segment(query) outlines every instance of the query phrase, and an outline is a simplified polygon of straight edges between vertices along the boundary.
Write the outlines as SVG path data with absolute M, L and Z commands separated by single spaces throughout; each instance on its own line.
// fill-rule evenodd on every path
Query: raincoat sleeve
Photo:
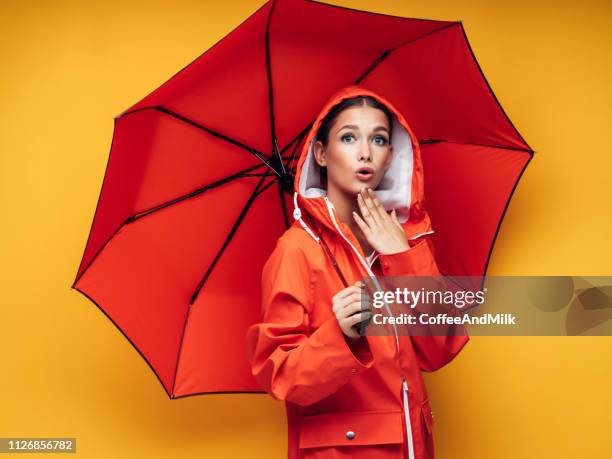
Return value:
M 415 245 L 405 251 L 393 254 L 380 254 L 380 260 L 383 276 L 441 276 L 435 260 L 433 244 L 429 236 L 422 236 L 416 240 Z M 419 365 L 421 370 L 429 372 L 435 371 L 453 360 L 470 339 L 464 325 L 453 325 L 454 333 L 443 336 L 410 336 Z
M 334 315 L 325 320 L 317 329 L 311 332 L 308 310 L 313 303 L 315 284 L 307 258 L 301 247 L 289 244 L 281 239 L 262 270 L 262 322 L 250 326 L 246 334 L 246 351 L 252 374 L 264 390 L 277 400 L 287 400 L 302 406 L 313 404 L 335 392 L 357 374 L 373 366 L 373 357 L 366 336 L 353 341 L 344 335 Z

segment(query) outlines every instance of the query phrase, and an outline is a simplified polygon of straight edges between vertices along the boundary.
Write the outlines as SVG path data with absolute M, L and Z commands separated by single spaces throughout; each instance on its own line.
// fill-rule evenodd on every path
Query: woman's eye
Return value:
M 347 138 L 353 138 L 355 137 L 351 134 L 346 134 L 342 136 L 341 139 L 343 141 Z
M 375 138 L 375 143 L 376 141 L 378 145 L 385 145 L 387 143 L 387 139 L 383 136 L 378 136 L 376 137 Z

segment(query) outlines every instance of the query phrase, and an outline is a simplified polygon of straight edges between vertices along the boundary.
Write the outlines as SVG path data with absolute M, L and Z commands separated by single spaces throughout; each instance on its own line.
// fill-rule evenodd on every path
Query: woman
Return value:
M 246 335 L 247 354 L 254 377 L 273 398 L 285 401 L 288 424 L 288 458 L 433 458 L 433 417 L 420 371 L 434 371 L 452 360 L 468 341 L 468 336 L 360 336 L 353 327 L 370 316 L 360 306 L 360 280 L 368 276 L 381 275 L 396 276 L 439 275 L 429 238 L 433 231 L 423 203 L 423 173 L 418 141 L 402 116 L 391 103 L 370 90 L 357 86 L 348 86 L 334 94 L 325 105 L 312 126 L 297 164 L 294 186 L 294 223 L 281 237 L 262 271 L 262 322 L 251 326 Z

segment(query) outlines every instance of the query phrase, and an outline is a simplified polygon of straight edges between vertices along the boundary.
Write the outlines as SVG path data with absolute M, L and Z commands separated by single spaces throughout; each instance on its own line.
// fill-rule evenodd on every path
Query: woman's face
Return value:
M 392 159 L 392 147 L 389 142 L 390 128 L 386 115 L 383 111 L 369 106 L 354 106 L 343 110 L 337 117 L 330 130 L 329 135 L 328 145 L 324 146 L 320 140 L 315 143 L 313 152 L 318 165 L 327 167 L 327 186 L 329 195 L 330 188 L 334 188 L 341 193 L 356 196 L 363 187 L 376 189 Z M 364 169 L 369 170 L 368 174 L 360 171 Z

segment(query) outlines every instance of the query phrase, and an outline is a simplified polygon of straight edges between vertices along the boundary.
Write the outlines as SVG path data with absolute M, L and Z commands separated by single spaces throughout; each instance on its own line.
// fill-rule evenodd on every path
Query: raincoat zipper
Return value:
M 407 378 L 399 368 L 403 378 L 402 383 L 403 409 L 406 425 L 407 443 L 409 459 L 415 459 L 410 414 L 408 392 L 408 387 Z M 369 276 L 371 276 L 377 290 L 381 290 L 380 285 L 371 269 L 371 265 L 363 258 L 355 247 L 340 229 L 333 212 L 333 205 L 325 195 L 324 197 L 328 211 L 332 221 L 336 229 L 341 236 L 349 245 L 357 256 L 359 260 L 366 270 Z M 396 354 L 399 366 L 399 360 L 400 350 L 398 336 L 396 327 L 393 325 L 394 334 L 396 345 Z M 391 314 L 388 306 L 385 301 L 386 310 Z M 372 259 L 372 263 L 378 255 Z

